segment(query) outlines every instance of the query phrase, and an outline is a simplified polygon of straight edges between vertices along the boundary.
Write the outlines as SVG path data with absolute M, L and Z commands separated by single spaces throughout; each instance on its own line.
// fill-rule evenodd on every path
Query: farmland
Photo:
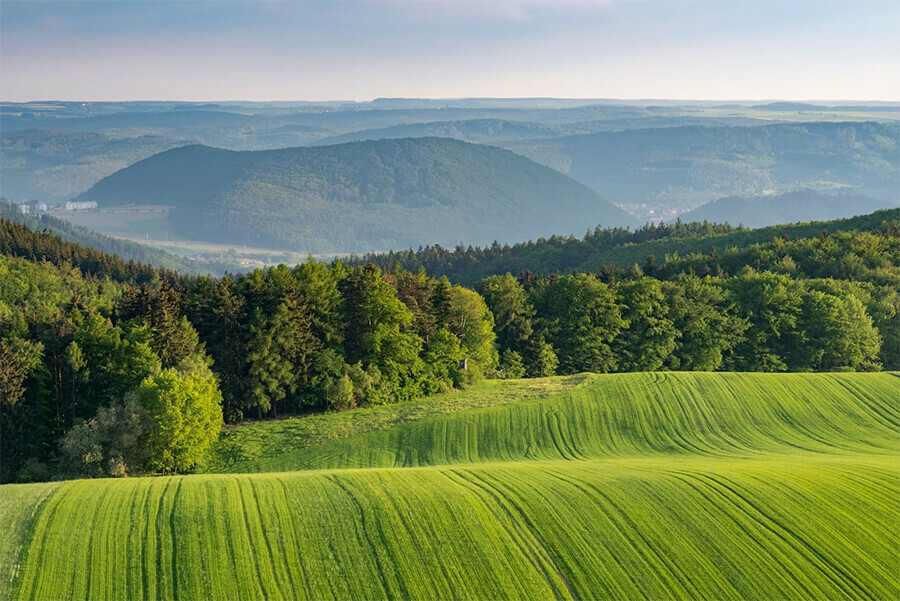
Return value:
M 9 598 L 193 599 L 198 598 L 517 598 L 522 599 L 579 598 L 650 599 L 896 598 L 900 592 L 900 407 L 896 406 L 900 381 L 896 374 L 636 374 L 542 380 L 507 396 L 502 390 L 522 383 L 497 383 L 421 402 L 417 411 L 400 415 L 385 407 L 236 427 L 225 433 L 205 469 L 264 473 L 213 474 L 4 487 L 2 513 L 6 534 L 0 547 L 0 597 Z M 272 435 L 293 425 L 296 442 Z M 238 453 L 243 443 L 256 450 Z

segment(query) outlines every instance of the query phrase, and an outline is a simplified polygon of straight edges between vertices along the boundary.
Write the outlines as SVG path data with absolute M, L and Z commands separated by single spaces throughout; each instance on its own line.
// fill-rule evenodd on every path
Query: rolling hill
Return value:
M 900 592 L 900 505 L 898 379 L 897 374 L 644 374 L 586 376 L 581 384 L 551 395 L 518 402 L 489 388 L 519 384 L 493 381 L 457 395 L 463 410 L 393 424 L 384 407 L 281 422 L 242 426 L 228 431 L 219 449 L 244 450 L 244 461 L 225 466 L 234 471 L 277 470 L 281 473 L 203 475 L 4 486 L 0 513 L 7 533 L 0 542 L 0 592 L 6 598 L 92 598 L 121 599 L 238 598 L 671 599 L 896 598 Z M 284 438 L 267 436 L 271 429 L 331 416 L 331 435 L 283 447 Z M 364 432 L 355 426 L 360 420 L 381 423 Z M 271 454 L 279 459 L 277 466 L 259 460 Z
M 646 210 L 682 212 L 723 197 L 777 194 L 808 188 L 823 191 L 841 190 L 884 200 L 895 200 L 900 178 L 900 132 L 896 124 L 839 122 L 833 123 L 778 124 L 758 127 L 713 127 L 695 126 L 608 132 L 510 144 L 510 148 L 567 174 L 620 205 L 646 205 Z M 804 220 L 823 219 L 828 217 L 808 214 Z
M 18 131 L 4 131 L 0 137 L 0 162 L 2 173 L 0 180 L 0 196 L 15 200 L 38 200 L 50 203 L 68 199 L 88 189 L 99 180 L 137 161 L 166 150 L 186 144 L 188 140 L 162 135 L 138 135 L 30 129 Z
M 345 252 L 410 247 L 437 242 L 448 245 L 511 240 L 539 236 L 548 232 L 581 233 L 591 224 L 624 225 L 633 223 L 628 215 L 582 185 L 546 167 L 503 149 L 438 138 L 369 141 L 322 147 L 250 152 L 235 152 L 201 146 L 189 146 L 154 155 L 102 180 L 78 198 L 96 201 L 103 207 L 129 203 L 174 205 L 170 218 L 171 228 L 181 236 L 197 240 L 275 246 L 287 249 L 321 252 Z
M 778 195 L 747 198 L 743 197 L 727 197 L 710 202 L 681 216 L 684 222 L 705 221 L 719 223 L 742 224 L 746 227 L 755 228 L 812 220 L 833 220 L 873 212 L 880 209 L 895 208 L 900 204 L 900 194 L 891 200 L 878 200 L 860 195 L 838 194 L 825 194 L 809 190 L 802 190 Z

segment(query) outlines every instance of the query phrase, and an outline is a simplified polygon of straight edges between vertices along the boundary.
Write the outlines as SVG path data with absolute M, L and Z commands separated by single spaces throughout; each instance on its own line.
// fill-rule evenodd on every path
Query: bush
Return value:
M 80 477 L 100 477 L 107 476 L 120 477 L 143 471 L 149 456 L 147 444 L 150 427 L 149 414 L 133 393 L 123 399 L 115 400 L 109 407 L 101 407 L 93 419 L 73 427 L 60 442 L 61 457 L 60 466 L 62 475 Z

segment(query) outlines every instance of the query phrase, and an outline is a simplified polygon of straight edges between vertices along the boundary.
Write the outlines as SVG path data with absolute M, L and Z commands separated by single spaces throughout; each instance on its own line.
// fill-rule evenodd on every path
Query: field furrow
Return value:
M 292 453 L 273 453 L 269 460 L 229 463 L 227 468 L 250 473 L 96 480 L 3 487 L 0 597 L 12 599 L 607 599 L 627 601 L 667 599 L 900 599 L 900 378 L 890 374 L 668 374 L 588 376 L 582 385 L 549 397 L 418 418 L 333 440 L 299 443 Z M 229 454 L 243 434 L 236 427 L 228 442 Z

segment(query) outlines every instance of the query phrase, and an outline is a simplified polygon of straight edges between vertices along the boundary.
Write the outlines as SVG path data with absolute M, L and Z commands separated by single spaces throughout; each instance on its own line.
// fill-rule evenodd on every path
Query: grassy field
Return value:
M 27 599 L 443 598 L 462 599 L 898 599 L 900 584 L 900 377 L 893 374 L 627 374 L 490 384 L 405 407 L 387 407 L 232 428 L 225 434 L 205 469 L 243 473 L 5 486 L 0 491 L 4 535 L 0 544 L 0 598 Z

